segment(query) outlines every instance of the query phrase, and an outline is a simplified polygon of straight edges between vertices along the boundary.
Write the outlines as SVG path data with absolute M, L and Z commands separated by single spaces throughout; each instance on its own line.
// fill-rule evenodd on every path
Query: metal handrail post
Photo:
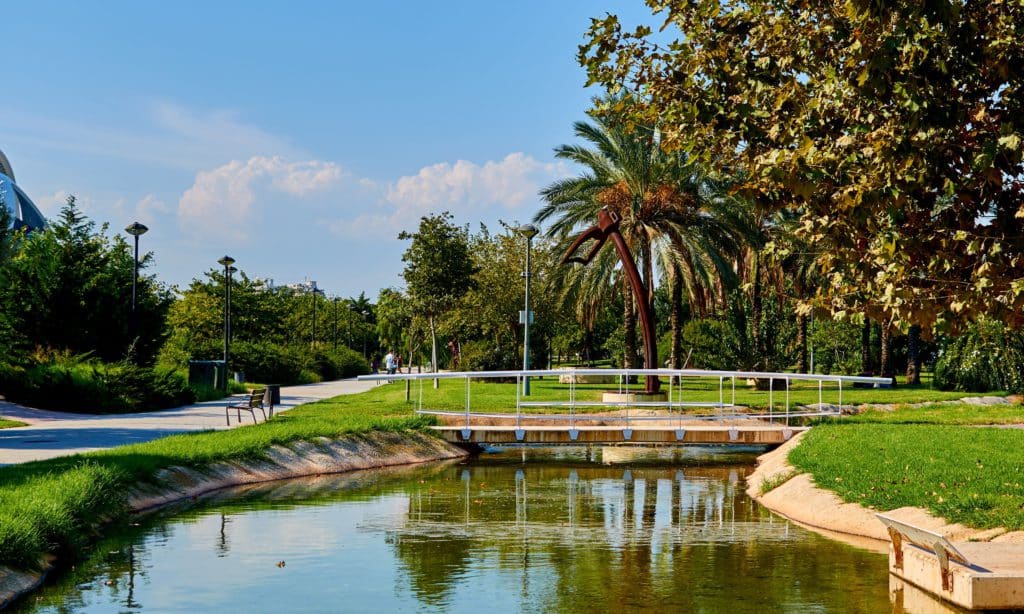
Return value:
M 466 399 L 465 406 L 466 428 L 469 428 L 470 424 L 470 378 L 468 375 L 465 377 L 466 387 Z
M 774 377 L 769 377 L 769 421 L 771 422 L 773 419 L 773 391 Z
M 822 389 L 822 381 L 818 379 L 818 387 L 819 397 L 818 410 L 819 414 L 823 412 Z
M 724 413 L 724 379 L 721 375 L 719 378 L 719 391 L 720 393 L 719 398 L 719 402 L 718 406 L 720 414 Z
M 521 376 L 517 376 L 516 381 L 516 423 L 517 429 L 521 427 L 521 418 L 522 414 L 521 405 L 521 393 L 522 391 L 520 386 L 521 382 Z
M 843 413 L 843 401 L 842 397 L 843 389 L 843 380 L 839 379 L 838 382 L 839 407 L 839 414 L 841 419 Z
M 790 380 L 787 376 L 786 381 L 786 425 L 789 426 L 790 424 Z

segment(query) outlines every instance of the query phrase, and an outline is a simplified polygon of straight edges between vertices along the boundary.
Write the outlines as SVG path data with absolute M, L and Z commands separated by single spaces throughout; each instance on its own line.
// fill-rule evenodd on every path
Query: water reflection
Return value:
M 451 463 L 290 481 L 235 490 L 203 501 L 200 507 L 148 519 L 144 526 L 101 544 L 96 557 L 64 577 L 23 610 L 88 612 L 221 610 L 386 611 L 536 611 L 577 612 L 597 608 L 707 612 L 785 611 L 864 612 L 890 610 L 885 557 L 826 540 L 768 514 L 742 492 L 751 457 L 743 464 L 708 464 L 708 457 L 635 459 L 627 464 L 604 464 L 603 451 L 581 449 L 551 454 L 535 450 L 500 452 L 463 465 Z

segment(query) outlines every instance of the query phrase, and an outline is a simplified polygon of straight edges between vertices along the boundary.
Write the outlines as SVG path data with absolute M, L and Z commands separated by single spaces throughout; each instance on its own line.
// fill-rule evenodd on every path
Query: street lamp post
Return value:
M 364 359 L 368 359 L 367 352 L 367 333 L 366 328 L 368 321 L 369 312 L 365 310 L 360 311 L 362 317 L 363 323 L 362 331 L 363 351 L 363 355 Z
M 125 228 L 126 232 L 134 237 L 134 254 L 131 301 L 131 333 L 133 340 L 138 334 L 137 330 L 138 326 L 136 310 L 137 298 L 137 290 L 139 259 L 139 237 L 148 231 L 148 227 L 136 221 Z
M 223 357 L 224 367 L 224 376 L 223 387 L 225 391 L 227 390 L 229 351 L 230 321 L 230 285 L 231 266 L 236 260 L 226 255 L 217 261 L 224 267 L 225 296 L 224 301 L 224 311 L 223 315 L 224 327 Z
M 531 272 L 531 253 L 532 239 L 539 233 L 539 229 L 531 223 L 518 228 L 517 231 L 527 238 L 525 277 L 525 309 L 522 318 L 524 326 L 524 348 L 523 371 L 529 371 L 530 367 L 529 357 L 530 319 L 530 294 Z M 530 396 L 530 381 L 529 377 L 524 375 L 523 386 L 523 396 Z
M 312 323 L 311 346 L 315 348 L 316 336 L 316 306 L 317 302 L 316 297 L 319 291 L 315 281 L 310 281 L 312 301 Z
M 338 302 L 340 297 L 336 296 L 333 299 L 334 315 L 333 338 L 333 348 L 336 352 L 337 348 L 338 322 Z

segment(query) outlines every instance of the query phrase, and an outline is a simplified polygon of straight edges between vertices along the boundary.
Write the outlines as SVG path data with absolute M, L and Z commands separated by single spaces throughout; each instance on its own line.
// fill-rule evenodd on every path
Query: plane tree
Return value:
M 624 109 L 606 100 L 604 112 L 618 116 L 624 113 L 638 126 L 659 125 L 663 147 L 684 151 L 693 159 L 746 177 L 737 190 L 770 207 L 799 212 L 798 235 L 815 249 L 825 281 L 805 299 L 804 310 L 818 304 L 838 315 L 861 312 L 881 322 L 954 330 L 985 313 L 1016 326 L 1024 324 L 1024 179 L 1022 173 L 1024 90 L 1024 6 L 1017 2 L 950 0 L 927 2 L 851 0 L 847 2 L 748 3 L 737 0 L 647 0 L 663 27 L 658 33 L 645 24 L 629 31 L 613 14 L 594 20 L 578 55 L 592 82 L 616 92 L 629 91 L 635 103 Z

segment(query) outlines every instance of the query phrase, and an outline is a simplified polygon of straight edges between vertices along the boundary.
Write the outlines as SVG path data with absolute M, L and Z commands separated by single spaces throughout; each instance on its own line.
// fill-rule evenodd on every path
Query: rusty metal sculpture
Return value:
M 635 301 L 639 307 L 644 347 L 644 369 L 656 369 L 656 344 L 654 316 L 647 296 L 647 292 L 633 258 L 619 229 L 620 217 L 613 211 L 605 208 L 598 212 L 598 223 L 585 231 L 575 240 L 562 260 L 562 264 L 575 262 L 585 265 L 591 262 L 601 249 L 607 239 L 611 238 L 627 276 Z M 660 379 L 656 376 L 647 376 L 645 392 L 649 394 L 657 394 L 660 389 Z M 574 256 L 578 249 L 590 239 L 596 242 L 585 257 Z

